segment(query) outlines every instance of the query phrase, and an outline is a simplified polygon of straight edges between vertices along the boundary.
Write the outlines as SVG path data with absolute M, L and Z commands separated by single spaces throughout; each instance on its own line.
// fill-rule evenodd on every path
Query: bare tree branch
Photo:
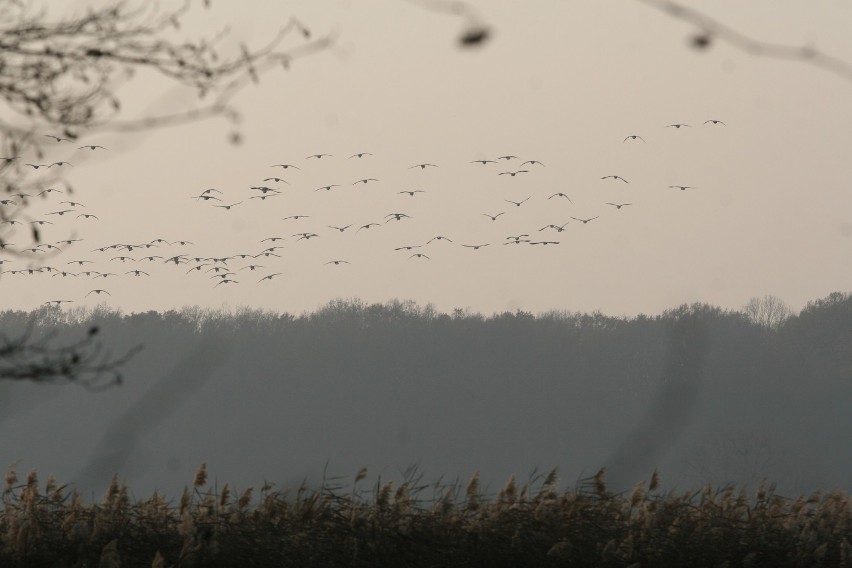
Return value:
M 692 38 L 693 48 L 702 49 L 709 47 L 714 39 L 719 39 L 738 49 L 751 55 L 777 59 L 802 62 L 822 69 L 852 82 L 852 64 L 834 56 L 829 55 L 811 46 L 794 46 L 757 41 L 705 14 L 693 8 L 685 6 L 672 0 L 639 0 L 640 2 L 664 12 L 673 17 L 691 23 L 702 30 Z

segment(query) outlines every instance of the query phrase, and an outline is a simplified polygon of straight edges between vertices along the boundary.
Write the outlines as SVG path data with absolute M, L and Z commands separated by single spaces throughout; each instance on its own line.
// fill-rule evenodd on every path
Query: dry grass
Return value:
M 105 567 L 246 566 L 463 566 L 502 567 L 542 566 L 603 567 L 675 566 L 708 567 L 761 566 L 774 567 L 852 566 L 852 515 L 849 494 L 836 492 L 789 499 L 775 494 L 772 486 L 762 485 L 753 497 L 731 486 L 678 493 L 658 491 L 659 479 L 655 472 L 646 490 L 644 482 L 622 495 L 607 491 L 603 470 L 570 490 L 560 490 L 555 470 L 520 486 L 513 476 L 496 496 L 483 494 L 477 473 L 462 490 L 459 485 L 423 484 L 412 474 L 398 486 L 379 480 L 370 491 L 356 487 L 366 476 L 366 470 L 359 471 L 350 491 L 328 482 L 314 491 L 303 485 L 292 495 L 265 484 L 255 499 L 251 487 L 238 494 L 227 485 L 219 492 L 209 487 L 204 465 L 175 505 L 156 494 L 148 499 L 131 502 L 127 488 L 114 479 L 100 503 L 83 504 L 80 496 L 49 478 L 42 493 L 36 472 L 30 472 L 22 484 L 13 470 L 7 472 L 0 513 L 0 567 L 100 566 Z M 432 488 L 428 501 L 418 497 Z

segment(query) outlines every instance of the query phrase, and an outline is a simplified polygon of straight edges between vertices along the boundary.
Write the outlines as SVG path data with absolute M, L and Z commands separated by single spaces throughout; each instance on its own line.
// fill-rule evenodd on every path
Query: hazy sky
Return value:
M 82 139 L 80 144 L 103 144 L 110 151 L 82 153 L 58 144 L 45 160 L 71 160 L 68 177 L 85 212 L 100 216 L 100 221 L 42 215 L 62 208 L 58 194 L 33 203 L 26 213 L 56 222 L 44 230 L 46 243 L 66 238 L 74 231 L 83 239 L 47 263 L 58 268 L 75 259 L 95 260 L 94 269 L 120 274 L 113 278 L 2 275 L 3 308 L 33 308 L 50 299 L 74 300 L 73 306 L 96 304 L 104 297 L 85 294 L 96 287 L 110 291 L 107 304 L 130 312 L 193 304 L 213 307 L 246 305 L 295 312 L 311 310 L 334 298 L 356 296 L 371 302 L 398 298 L 481 311 L 568 309 L 618 314 L 655 313 L 684 302 L 702 301 L 737 309 L 753 296 L 777 294 L 795 308 L 835 290 L 848 290 L 852 271 L 852 193 L 848 190 L 852 136 L 852 83 L 809 65 L 751 57 L 718 42 L 702 53 L 687 46 L 695 29 L 637 1 L 571 0 L 474 2 L 480 17 L 493 29 L 493 39 L 480 48 L 462 51 L 456 46 L 464 21 L 402 0 L 369 1 L 213 1 L 210 11 L 196 5 L 183 32 L 194 38 L 232 27 L 224 47 L 235 53 L 239 40 L 260 47 L 294 14 L 318 36 L 334 33 L 334 48 L 294 62 L 290 71 L 272 70 L 237 96 L 242 145 L 227 143 L 233 128 L 220 118 L 137 134 L 103 134 Z M 851 5 L 840 2 L 766 2 L 689 2 L 755 39 L 799 45 L 810 44 L 852 63 Z M 272 236 L 286 237 L 279 258 L 253 259 L 264 268 L 240 271 L 250 260 L 229 261 L 239 283 L 222 285 L 186 265 L 109 261 L 114 255 L 217 256 L 261 252 Z M 193 93 L 176 90 L 167 81 L 142 75 L 121 90 L 128 114 L 170 112 L 196 104 Z M 89 252 L 116 243 L 140 244 L 157 238 L 191 240 L 195 245 L 126 252 Z M 225 203 L 244 202 L 228 211 L 189 198 L 208 188 L 219 188 Z M 523 234 L 560 245 L 504 245 L 507 236 Z M 255 185 L 281 186 L 282 194 L 269 200 L 252 199 Z M 521 158 L 507 163 L 480 165 L 469 162 L 510 154 Z M 407 253 L 394 247 L 422 244 L 438 234 L 450 238 Z M 523 160 L 541 160 L 516 177 L 497 173 L 517 169 Z M 384 224 L 387 215 L 397 211 L 412 217 Z M 291 235 L 305 231 L 320 235 L 305 242 Z M 538 229 L 568 222 L 563 233 Z M 151 277 L 124 275 L 133 268 L 148 271 Z M 269 176 L 283 177 L 290 185 L 262 181 Z M 334 157 L 306 161 L 314 153 L 331 153 Z M 722 119 L 728 126 L 703 125 L 707 119 Z M 269 167 L 277 163 L 295 164 L 302 170 Z M 353 186 L 353 181 L 370 177 L 381 181 Z M 668 189 L 669 184 L 695 186 L 695 190 Z M 671 123 L 689 123 L 693 128 L 664 128 Z M 440 167 L 409 169 L 424 161 Z M 600 217 L 585 225 L 571 218 Z M 460 244 L 491 244 L 476 251 Z M 622 175 L 630 184 L 600 177 Z M 505 201 L 529 198 L 520 208 Z M 24 266 L 18 261 L 4 265 L 6 271 Z M 341 184 L 330 191 L 313 191 L 328 184 Z M 355 232 L 370 221 L 383 225 Z M 617 210 L 606 202 L 633 204 Z M 495 222 L 482 215 L 504 212 Z M 636 133 L 647 142 L 622 139 Z M 342 233 L 327 227 L 354 225 Z M 308 219 L 281 221 L 298 213 Z M 356 152 L 375 155 L 348 160 Z M 338 258 L 352 264 L 325 265 Z M 549 195 L 567 193 L 573 202 Z M 412 197 L 397 192 L 424 190 Z M 299 45 L 296 35 L 284 45 Z M 408 257 L 417 251 L 430 259 Z

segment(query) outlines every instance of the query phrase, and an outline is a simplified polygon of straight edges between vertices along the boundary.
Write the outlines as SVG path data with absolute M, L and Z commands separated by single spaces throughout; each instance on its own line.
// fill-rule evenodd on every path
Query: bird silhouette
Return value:
M 292 168 L 300 170 L 300 168 L 294 165 L 290 164 L 276 164 L 269 167 L 280 167 L 284 169 Z
M 222 279 L 213 287 L 216 287 L 222 284 L 234 284 L 239 283 L 238 281 L 229 279 Z
M 265 276 L 258 281 L 258 283 L 263 281 L 266 280 L 271 280 L 276 276 L 284 274 L 282 273 L 275 273 Z
M 271 192 L 277 193 L 281 193 L 279 190 L 265 186 L 251 186 L 251 189 L 255 189 L 261 191 L 261 193 L 265 194 Z
M 392 219 L 387 219 L 386 223 L 393 220 L 399 221 L 404 218 L 410 218 L 410 216 L 406 214 L 402 213 L 392 213 L 385 216 L 386 218 L 388 217 L 392 217 Z
M 100 220 L 98 219 L 100 218 L 93 214 L 81 214 L 77 216 L 77 218 L 92 219 L 92 218 L 95 219 Z
M 346 264 L 350 264 L 348 261 L 344 260 L 333 260 L 325 263 L 325 265 L 331 264 L 338 265 L 345 263 Z
M 333 226 L 327 226 L 330 228 L 337 230 L 342 233 L 343 232 L 348 228 L 352 226 L 352 224 L 349 224 L 343 227 Z
M 49 167 L 49 165 L 47 164 L 36 164 L 26 163 L 25 165 L 29 166 L 36 170 L 37 170 L 42 167 Z
M 562 197 L 568 199 L 569 203 L 573 203 L 573 202 L 567 194 L 560 192 L 558 192 L 548 197 L 548 200 L 553 198 L 556 197 Z
M 60 167 L 67 165 L 73 166 L 74 165 L 69 162 L 65 161 L 59 161 L 51 164 L 47 167 L 59 166 Z
M 311 216 L 305 215 L 294 215 L 283 218 L 282 220 L 287 220 L 292 219 L 296 220 L 309 217 Z
M 281 183 L 282 182 L 289 185 L 289 182 L 281 178 L 275 177 L 268 177 L 270 178 L 266 178 L 262 181 L 273 181 L 277 183 Z
M 429 259 L 431 258 L 422 253 L 416 253 L 412 255 L 408 258 L 422 258 Z
M 472 245 L 462 244 L 463 247 L 470 248 L 477 250 L 485 246 L 489 246 L 489 242 L 484 244 Z
M 623 141 L 625 142 L 629 139 L 636 140 L 640 140 L 644 142 L 647 142 L 641 136 L 637 135 L 627 135 L 629 136 L 625 137 Z
M 678 189 L 682 191 L 684 191 L 687 189 L 695 189 L 695 187 L 691 186 L 674 185 L 670 185 L 669 188 L 673 188 Z
M 484 165 L 490 163 L 498 163 L 497 161 L 493 160 L 488 160 L 482 159 L 484 160 L 474 160 L 469 163 L 478 163 Z
M 522 168 L 525 164 L 539 165 L 543 167 L 545 166 L 543 163 L 537 160 L 527 160 L 529 161 L 525 161 L 520 164 Z
M 608 175 L 601 178 L 602 180 L 611 178 L 614 179 L 624 181 L 622 182 L 630 184 L 627 180 L 622 177 L 618 175 Z
M 99 145 L 85 145 L 78 148 L 79 149 L 89 149 L 93 151 L 96 149 L 102 149 L 106 150 L 108 149 L 104 147 Z
M 379 225 L 381 224 L 372 222 L 367 224 L 366 224 L 359 227 L 356 232 L 360 231 L 362 229 L 369 229 L 373 226 L 381 226 Z
M 596 216 L 591 218 L 586 219 L 571 217 L 573 219 L 582 222 L 584 225 L 588 223 L 593 220 L 597 219 L 600 216 Z
M 57 142 L 64 142 L 62 141 L 72 142 L 73 140 L 66 138 L 58 136 L 47 134 L 43 135 L 43 136 L 52 138 Z
M 428 244 L 436 240 L 445 240 L 449 242 L 454 242 L 450 239 L 439 235 L 440 236 L 436 236 L 429 240 L 426 244 Z
M 605 204 L 607 204 L 615 207 L 619 210 L 623 207 L 633 205 L 630 203 L 613 203 L 609 202 Z
M 726 123 L 722 122 L 724 121 L 711 119 L 706 121 L 705 120 L 704 124 L 711 123 L 714 125 L 721 124 L 726 127 Z
M 679 129 L 683 127 L 691 127 L 690 125 L 686 124 L 679 123 L 677 124 L 671 124 L 667 126 L 666 127 L 666 128 L 671 127 L 675 127 L 673 128 Z
M 411 191 L 400 191 L 397 193 L 402 194 L 407 194 L 412 197 L 417 193 L 423 193 L 426 191 L 422 190 L 415 190 Z
M 332 189 L 330 188 L 337 187 L 341 187 L 337 184 L 330 184 L 332 185 L 323 186 L 314 190 L 315 192 L 317 191 L 324 190 L 328 191 Z
M 92 290 L 86 294 L 87 298 L 90 294 L 95 293 L 96 295 L 105 294 L 110 295 L 111 297 L 111 293 L 103 289 L 94 289 Z
M 357 185 L 358 183 L 362 183 L 366 184 L 371 181 L 379 181 L 378 179 L 374 178 L 364 178 L 366 179 L 361 179 L 356 181 L 351 185 Z
M 126 274 L 133 274 L 138 277 L 139 276 L 143 275 L 148 276 L 150 276 L 150 274 L 144 271 L 138 270 L 132 270 L 125 273 Z
M 510 200 L 503 200 L 505 201 L 515 205 L 518 207 L 519 207 L 525 202 L 530 199 L 531 196 L 528 196 L 528 197 L 519 202 L 514 201 Z
M 429 167 L 438 167 L 437 165 L 429 163 L 420 163 L 422 164 L 417 164 L 410 167 L 409 169 L 420 168 L 423 170 L 428 166 Z
M 517 174 L 522 173 L 528 173 L 528 171 L 526 170 L 519 170 L 515 171 L 508 171 L 499 173 L 498 175 L 509 175 L 514 178 Z
M 485 213 L 483 213 L 483 215 L 489 217 L 492 221 L 496 221 L 497 218 L 506 213 L 504 212 L 500 212 L 499 214 L 493 215 Z
M 314 158 L 316 159 L 320 159 L 324 157 L 333 157 L 333 155 L 329 154 L 319 153 L 321 154 L 317 154 L 311 155 L 306 157 L 306 159 Z
M 229 210 L 234 207 L 242 203 L 244 201 L 239 201 L 234 203 L 225 205 L 213 205 L 213 207 L 222 208 L 226 210 Z
M 506 161 L 514 159 L 518 159 L 518 157 L 513 155 L 504 155 L 506 156 L 501 156 L 496 159 L 501 160 L 506 160 Z
M 564 227 L 569 223 L 567 222 L 561 225 L 550 224 L 545 226 L 538 230 L 540 232 L 546 229 L 551 228 L 557 231 L 558 232 L 562 232 L 566 229 Z
M 368 152 L 361 152 L 359 153 L 354 154 L 350 156 L 349 155 L 349 159 L 356 158 L 361 158 L 366 155 L 370 156 L 374 155 Z

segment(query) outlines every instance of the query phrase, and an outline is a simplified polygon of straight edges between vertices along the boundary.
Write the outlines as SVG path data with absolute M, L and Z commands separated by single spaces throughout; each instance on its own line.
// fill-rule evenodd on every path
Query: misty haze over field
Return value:
M 839 488 L 852 491 L 852 297 L 850 160 L 852 144 L 852 4 L 646 0 L 469 0 L 315 0 L 231 2 L 127 3 L 112 11 L 107 0 L 34 2 L 0 2 L 0 44 L 11 53 L 0 65 L 0 361 L 0 468 L 50 475 L 96 500 L 117 474 L 133 494 L 177 496 L 204 462 L 214 483 L 285 489 L 338 477 L 348 484 L 364 466 L 371 481 L 403 478 L 416 468 L 424 482 L 466 480 L 476 473 L 492 494 L 514 474 L 520 482 L 558 466 L 561 485 L 571 486 L 605 468 L 608 487 L 623 492 L 659 470 L 664 488 L 735 484 L 753 488 L 765 477 L 787 495 Z M 122 383 L 92 390 L 76 381 L 74 349 L 125 362 L 96 376 L 106 381 L 120 370 Z
M 507 312 L 490 316 L 439 313 L 431 307 L 396 301 L 384 305 L 340 300 L 302 316 L 250 310 L 229 313 L 191 308 L 163 313 L 122 314 L 103 307 L 92 310 L 43 309 L 33 313 L 7 311 L 0 314 L 0 325 L 7 335 L 23 332 L 32 317 L 34 338 L 58 329 L 54 343 L 67 342 L 97 324 L 114 354 L 142 344 L 145 348 L 124 367 L 124 385 L 95 393 L 74 385 L 2 384 L 0 456 L 16 456 L 19 470 L 35 468 L 76 486 L 85 495 L 99 495 L 115 471 L 140 496 L 155 490 L 176 495 L 203 461 L 215 479 L 244 487 L 270 481 L 283 490 L 305 480 L 318 485 L 324 475 L 352 478 L 362 466 L 385 479 L 400 478 L 405 468 L 416 465 L 426 481 L 468 479 L 476 470 L 493 490 L 513 474 L 520 478 L 558 466 L 565 486 L 606 466 L 615 489 L 631 487 L 658 468 L 666 486 L 739 483 L 754 487 L 762 477 L 779 483 L 779 490 L 794 493 L 849 486 L 847 473 L 852 463 L 845 434 L 851 426 L 848 414 L 852 296 L 835 293 L 787 319 L 759 320 L 761 313 L 732 312 L 706 305 L 684 305 L 657 316 L 613 317 L 600 314 Z

